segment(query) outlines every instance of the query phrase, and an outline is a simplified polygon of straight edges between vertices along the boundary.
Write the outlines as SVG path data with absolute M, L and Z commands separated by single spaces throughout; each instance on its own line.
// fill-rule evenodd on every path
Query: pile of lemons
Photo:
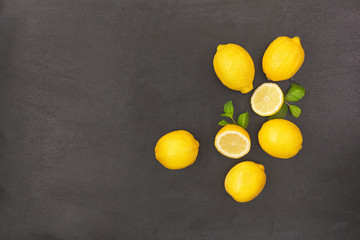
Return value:
M 235 44 L 218 45 L 213 61 L 214 70 L 221 82 L 230 89 L 238 91 L 244 94 L 253 90 L 253 82 L 255 74 L 254 62 L 248 52 L 240 46 Z M 270 81 L 280 81 L 287 80 L 293 77 L 303 64 L 305 54 L 298 37 L 291 38 L 282 36 L 274 40 L 265 51 L 262 61 L 263 72 Z M 258 134 L 258 140 L 261 147 L 265 152 L 274 157 L 285 159 L 293 157 L 301 150 L 303 139 L 300 129 L 292 122 L 282 119 L 273 119 L 264 123 Z M 168 133 L 158 140 L 155 149 L 155 157 L 163 166 L 169 169 L 181 169 L 191 165 L 196 161 L 199 149 L 199 143 L 189 131 L 179 130 Z M 252 200 L 260 194 L 266 184 L 266 176 L 263 165 L 250 161 L 244 161 L 234 166 L 226 176 L 224 185 L 227 192 L 236 202 L 247 202 Z M 213 143 L 220 153 L 229 158 L 238 159 L 244 156 L 250 151 L 251 141 L 248 132 L 243 128 L 235 124 L 227 124 L 217 134 Z M 260 116 L 272 116 L 280 110 L 284 102 L 284 94 L 278 85 L 272 82 L 262 83 L 253 93 L 250 102 L 253 111 Z

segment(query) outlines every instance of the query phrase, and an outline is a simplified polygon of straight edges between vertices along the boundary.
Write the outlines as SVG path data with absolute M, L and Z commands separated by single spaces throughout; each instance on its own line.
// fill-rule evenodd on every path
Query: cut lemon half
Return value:
M 284 101 L 284 97 L 283 93 L 281 89 L 277 84 L 273 83 L 265 83 L 261 85 L 254 91 L 254 92 L 251 98 L 251 106 L 254 112 L 261 116 L 270 116 L 278 112 L 282 106 Z
M 214 143 L 217 150 L 223 155 L 227 157 L 237 159 L 242 157 L 247 154 L 250 150 L 251 144 L 250 137 L 247 131 L 243 128 L 234 124 L 230 124 L 223 127 L 216 135 Z

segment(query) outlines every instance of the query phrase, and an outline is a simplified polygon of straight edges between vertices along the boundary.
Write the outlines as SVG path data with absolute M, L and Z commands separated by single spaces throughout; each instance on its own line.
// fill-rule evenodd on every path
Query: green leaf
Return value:
M 292 114 L 295 118 L 298 118 L 299 117 L 301 113 L 301 109 L 297 106 L 295 105 L 290 105 L 289 107 Z
M 222 121 L 218 122 L 218 125 L 223 126 L 228 125 L 226 124 L 231 124 L 229 123 L 224 120 L 220 120 Z
M 237 120 L 238 125 L 244 128 L 245 129 L 246 129 L 249 123 L 249 116 L 248 112 L 247 112 L 240 114 Z
M 285 96 L 285 101 L 295 102 L 298 101 L 304 97 L 305 93 L 305 88 L 297 84 L 294 84 L 294 82 L 288 91 Z
M 268 119 L 268 120 L 275 119 L 280 119 L 285 117 L 287 113 L 288 109 L 288 107 L 284 102 L 283 104 L 279 111 L 273 115 L 269 116 Z
M 229 101 L 226 103 L 225 103 L 224 108 L 224 112 L 225 113 L 221 114 L 221 116 L 228 117 L 233 117 L 234 109 L 232 101 L 231 100 Z

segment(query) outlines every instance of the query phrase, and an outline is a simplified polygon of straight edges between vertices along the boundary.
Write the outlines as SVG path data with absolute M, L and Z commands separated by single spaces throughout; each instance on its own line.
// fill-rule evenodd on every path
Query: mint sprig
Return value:
M 288 108 L 289 108 L 291 113 L 295 118 L 299 117 L 301 113 L 301 109 L 298 106 L 289 104 L 288 102 L 296 102 L 302 99 L 305 95 L 305 88 L 297 84 L 293 83 L 290 88 L 287 92 L 284 97 L 284 103 L 279 111 L 273 115 L 268 117 L 268 121 L 269 120 L 277 118 L 284 118 L 288 112 Z
M 224 117 L 228 117 L 232 118 L 233 117 L 234 109 L 232 101 L 231 100 L 229 101 L 226 103 L 225 102 L 224 109 L 224 113 L 222 114 L 220 115 Z
M 268 117 L 268 120 L 275 119 L 280 119 L 285 117 L 288 111 L 288 106 L 284 103 L 278 112 L 273 115 Z
M 297 106 L 295 105 L 290 105 L 289 107 L 292 114 L 295 118 L 298 118 L 299 117 L 301 113 L 301 109 Z
M 222 120 L 218 122 L 218 125 L 223 126 L 230 124 L 232 124 L 227 122 L 228 121 Z
M 285 101 L 295 102 L 300 100 L 304 97 L 305 93 L 305 88 L 297 84 L 293 83 L 288 91 L 285 95 Z
M 249 116 L 248 112 L 243 113 L 239 115 L 238 119 L 237 119 L 238 121 L 236 122 L 233 117 L 234 113 L 234 109 L 232 101 L 231 100 L 224 104 L 224 113 L 220 114 L 220 116 L 227 117 L 231 119 L 232 121 L 232 123 L 230 123 L 224 120 L 220 120 L 222 121 L 218 122 L 218 125 L 223 126 L 230 124 L 233 124 L 238 125 L 246 129 L 249 123 Z
M 247 112 L 240 114 L 237 121 L 238 125 L 244 128 L 245 129 L 246 129 L 249 123 L 249 113 Z

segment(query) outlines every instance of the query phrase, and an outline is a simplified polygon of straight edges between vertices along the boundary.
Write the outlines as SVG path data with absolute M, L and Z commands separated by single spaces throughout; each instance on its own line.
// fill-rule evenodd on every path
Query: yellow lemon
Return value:
M 298 36 L 291 38 L 285 36 L 281 36 L 276 39 L 269 45 L 264 54 L 262 62 L 263 71 L 268 79 L 275 81 L 280 81 L 287 80 L 294 76 L 303 64 L 305 54 L 301 44 Z
M 223 127 L 217 134 L 215 138 L 214 144 L 217 150 L 222 154 L 227 157 L 237 159 L 242 157 L 247 154 L 250 150 L 251 144 L 250 137 L 247 131 L 243 128 L 234 124 L 230 124 Z
M 258 135 L 259 144 L 264 151 L 273 157 L 286 159 L 294 156 L 301 150 L 302 146 L 303 138 L 300 129 L 296 125 L 291 122 L 287 120 L 281 119 L 274 119 L 268 121 L 264 123 L 259 132 Z
M 270 116 L 274 114 L 279 111 L 282 106 L 284 101 L 284 97 L 283 93 L 281 89 L 277 84 L 273 83 L 265 83 L 256 88 L 251 98 L 251 106 L 254 112 L 261 116 Z
M 232 196 L 235 201 L 240 202 L 247 202 L 252 200 L 260 194 L 264 187 L 266 183 L 266 175 L 264 171 L 264 166 L 251 161 L 245 161 L 234 166 L 228 173 L 225 179 L 225 183 L 224 183 L 226 191 L 230 196 Z
M 199 149 L 199 142 L 194 138 L 192 134 L 187 131 L 183 130 L 179 130 L 168 133 L 160 138 L 157 143 L 155 149 L 155 156 L 158 161 L 165 167 L 169 169 L 181 169 L 186 167 L 194 163 L 197 157 Z
M 216 74 L 222 83 L 229 88 L 233 90 L 239 91 L 242 93 L 247 93 L 253 89 L 253 83 L 255 72 L 254 62 L 249 54 L 245 49 L 238 45 L 229 43 L 231 44 L 221 45 L 217 46 L 217 51 L 214 57 L 213 62 L 214 69 Z

